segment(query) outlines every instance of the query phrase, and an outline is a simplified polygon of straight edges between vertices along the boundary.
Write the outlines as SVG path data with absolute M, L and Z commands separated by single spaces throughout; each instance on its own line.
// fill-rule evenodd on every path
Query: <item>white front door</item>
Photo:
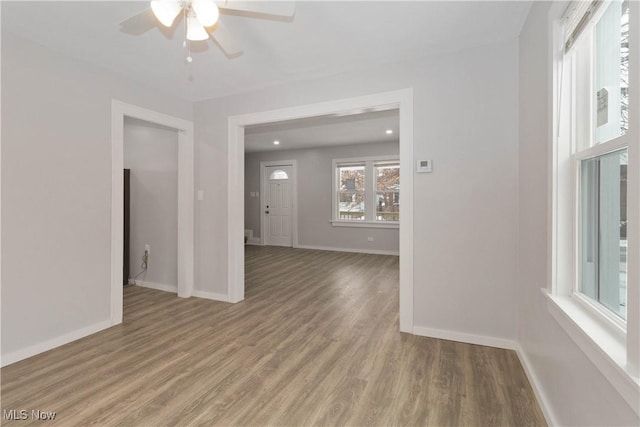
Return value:
M 292 242 L 293 186 L 292 165 L 284 165 L 282 166 L 268 166 L 264 167 L 263 186 L 264 190 L 263 209 L 264 220 L 263 223 L 265 227 L 264 234 L 264 241 L 265 245 L 292 247 Z

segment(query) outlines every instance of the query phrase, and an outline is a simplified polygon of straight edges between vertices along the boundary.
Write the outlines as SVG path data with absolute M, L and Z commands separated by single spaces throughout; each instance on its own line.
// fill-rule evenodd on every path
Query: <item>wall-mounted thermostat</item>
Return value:
M 420 173 L 431 173 L 432 171 L 432 160 L 418 160 L 417 163 L 417 172 Z

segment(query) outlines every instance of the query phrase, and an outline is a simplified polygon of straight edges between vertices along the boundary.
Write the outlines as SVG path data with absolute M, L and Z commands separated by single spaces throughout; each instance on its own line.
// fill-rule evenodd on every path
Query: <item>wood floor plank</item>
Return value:
M 1 369 L 1 409 L 57 411 L 56 419 L 45 424 L 64 426 L 197 426 L 491 426 L 541 426 L 546 424 L 515 352 L 398 333 L 398 257 L 285 248 L 247 246 L 245 264 L 245 300 L 235 305 L 196 298 L 180 299 L 174 294 L 133 286 L 124 287 L 123 324 Z M 18 421 L 3 419 L 1 425 L 39 425 L 46 422 L 34 420 Z

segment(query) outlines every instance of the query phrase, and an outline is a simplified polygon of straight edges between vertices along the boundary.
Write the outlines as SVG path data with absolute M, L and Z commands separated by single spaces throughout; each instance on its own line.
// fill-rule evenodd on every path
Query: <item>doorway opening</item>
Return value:
M 177 293 L 177 239 L 178 185 L 178 131 L 172 128 L 125 116 L 124 166 L 125 170 L 125 234 L 124 256 L 125 270 L 129 274 L 122 278 L 129 284 L 170 292 Z
M 123 289 L 124 205 L 124 130 L 125 118 L 136 119 L 173 129 L 178 132 L 177 238 L 177 292 L 179 297 L 189 297 L 193 294 L 194 271 L 194 146 L 193 123 L 185 120 L 149 110 L 119 101 L 112 100 L 112 134 L 111 216 L 111 325 L 122 323 L 123 307 Z
M 228 189 L 229 193 L 228 215 L 229 221 L 228 258 L 228 297 L 231 302 L 241 301 L 244 297 L 244 237 L 245 233 L 244 214 L 244 192 L 238 192 L 237 188 L 244 189 L 245 157 L 245 129 L 250 126 L 323 116 L 336 115 L 350 115 L 366 112 L 396 109 L 399 115 L 399 158 L 400 168 L 405 171 L 399 188 L 403 195 L 400 214 L 402 218 L 399 235 L 400 272 L 399 295 L 399 325 L 401 332 L 413 332 L 413 93 L 411 89 L 403 90 L 279 110 L 229 117 L 228 152 Z

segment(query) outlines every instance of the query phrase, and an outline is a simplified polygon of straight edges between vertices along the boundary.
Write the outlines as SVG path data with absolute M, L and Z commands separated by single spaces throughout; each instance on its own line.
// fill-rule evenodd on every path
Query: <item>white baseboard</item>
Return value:
M 303 245 L 297 245 L 297 248 L 304 249 L 331 251 L 339 252 L 358 253 L 372 254 L 381 255 L 386 255 L 399 256 L 399 252 L 395 251 L 374 250 L 368 249 L 355 249 L 349 248 L 327 247 L 323 246 Z
M 139 286 L 157 290 L 169 292 L 173 293 L 177 293 L 177 286 L 175 285 L 157 283 L 153 282 L 143 281 L 136 281 L 138 287 Z M 229 301 L 227 295 L 218 293 L 204 291 L 194 290 L 192 294 L 193 297 L 197 297 L 207 299 L 218 301 L 227 302 Z
M 224 302 L 229 302 L 228 296 L 225 294 L 203 291 L 195 290 L 194 289 L 193 296 L 201 298 L 207 299 Z
M 481 335 L 471 334 L 454 331 L 437 329 L 417 326 L 413 326 L 413 334 L 422 336 L 460 342 L 471 344 L 480 345 L 499 348 L 513 350 L 517 349 L 517 343 L 514 341 L 502 338 Z
M 517 343 L 515 350 L 523 367 L 529 381 L 531 385 L 537 400 L 540 406 L 546 421 L 549 426 L 558 426 L 559 424 L 554 416 L 547 396 L 544 392 L 541 386 L 537 376 L 536 376 L 529 359 L 526 353 L 521 346 Z
M 247 244 L 250 245 L 261 245 L 261 239 L 258 237 L 252 237 L 248 239 Z
M 25 348 L 11 353 L 2 355 L 0 365 L 3 367 L 28 358 L 71 342 L 80 339 L 108 328 L 112 326 L 111 320 L 106 320 L 62 335 L 57 337 Z
M 546 421 L 549 426 L 555 426 L 559 425 L 553 414 L 549 400 L 541 387 L 537 377 L 534 373 L 530 361 L 520 345 L 516 341 L 500 338 L 480 335 L 470 334 L 453 331 L 414 326 L 413 330 L 413 334 L 423 336 L 478 345 L 482 345 L 511 350 L 515 351 L 521 363 L 540 406 Z
M 139 286 L 152 289 L 173 293 L 177 293 L 177 286 L 175 285 L 158 283 L 146 281 L 136 280 L 136 286 Z

